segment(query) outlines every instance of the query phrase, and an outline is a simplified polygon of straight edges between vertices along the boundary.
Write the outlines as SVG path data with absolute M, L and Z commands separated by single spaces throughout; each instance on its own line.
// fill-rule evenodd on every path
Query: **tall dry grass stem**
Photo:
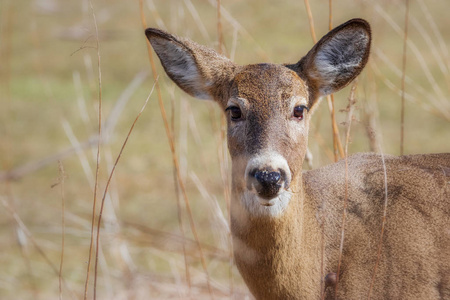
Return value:
M 387 171 L 385 161 L 384 153 L 381 145 L 379 145 L 379 149 L 381 156 L 383 168 L 384 178 L 384 203 L 382 221 L 380 236 L 378 246 L 376 262 L 374 268 L 371 280 L 367 299 L 370 300 L 375 280 L 375 278 L 380 259 L 381 259 L 381 255 L 383 238 L 385 228 L 387 212 L 388 200 L 388 196 L 387 175 Z
M 353 113 L 356 101 L 355 94 L 358 82 L 359 81 L 355 80 L 354 81 L 351 88 L 349 99 L 349 103 L 346 109 L 347 113 L 346 129 L 345 152 L 345 193 L 344 198 L 342 218 L 341 227 L 341 235 L 339 251 L 337 272 L 336 273 L 335 298 L 337 300 L 338 298 L 338 290 L 340 274 L 345 235 L 345 226 L 347 213 L 348 199 L 349 195 L 348 186 L 349 182 L 348 163 L 348 147 L 350 140 L 350 134 L 353 117 Z
M 435 101 L 435 96 L 431 94 L 424 95 L 423 97 L 417 97 L 405 91 L 404 96 L 406 100 L 421 106 L 422 111 L 432 114 L 435 116 L 450 122 L 450 111 L 446 111 L 446 107 L 439 107 L 433 104 Z M 385 86 L 394 92 L 401 98 L 402 93 L 401 88 L 397 87 L 397 85 L 387 77 L 383 73 L 380 69 L 376 64 L 371 64 L 370 67 L 374 72 L 379 79 L 385 84 Z M 416 90 L 420 91 L 422 88 L 415 86 Z M 389 66 L 390 69 L 395 70 L 397 69 L 392 66 Z M 408 76 L 406 76 L 405 80 L 408 84 Z M 426 99 L 430 101 L 424 101 L 421 99 Z M 401 70 L 399 76 L 401 78 Z M 431 103 L 433 106 L 428 105 Z M 377 54 L 375 50 L 375 54 Z
M 0 171 L 0 181 L 10 181 L 17 180 L 23 177 L 39 170 L 58 161 L 63 160 L 75 154 L 80 154 L 80 161 L 84 161 L 81 158 L 82 150 L 98 145 L 99 139 L 98 135 L 93 136 L 82 142 L 78 142 L 75 137 L 69 123 L 63 120 L 63 126 L 69 139 L 71 142 L 72 146 L 66 149 L 50 155 L 42 159 L 25 163 L 13 169 L 6 168 L 6 171 Z M 109 135 L 113 132 L 121 113 L 132 95 L 148 76 L 148 72 L 140 72 L 133 79 L 117 100 L 111 112 L 103 125 L 103 137 L 100 142 L 103 144 L 109 142 Z M 85 163 L 81 163 L 85 172 L 90 168 Z M 94 182 L 94 180 L 90 180 L 93 175 L 87 175 L 89 183 Z
M 5 149 L 1 156 L 1 165 L 5 170 L 4 175 L 12 168 L 12 156 L 11 123 L 12 119 L 10 117 L 12 111 L 11 86 L 12 57 L 13 39 L 12 35 L 13 31 L 13 23 L 15 12 L 13 1 L 6 2 L 4 1 L 0 10 L 0 62 L 2 66 L 0 69 L 0 97 L 3 99 L 2 104 L 0 125 L 2 129 L 2 142 L 3 146 L 0 149 Z M 6 182 L 7 189 L 10 189 L 10 183 Z M 0 172 L 0 181 L 2 181 L 2 172 Z M 7 180 L 8 178 L 4 176 L 3 180 Z
M 340 138 L 339 130 L 336 119 L 335 115 L 334 100 L 334 94 L 327 96 L 327 101 L 330 112 L 331 121 L 332 127 L 333 145 L 334 161 L 338 161 L 338 159 L 344 157 L 344 152 Z M 313 40 L 314 44 L 317 43 L 317 39 L 315 31 L 314 21 L 310 5 L 308 0 L 304 0 L 304 2 L 308 17 L 311 36 Z M 333 29 L 332 28 L 332 16 L 331 11 L 332 5 L 330 0 L 329 5 L 330 9 L 329 20 L 329 30 Z
M 314 43 L 318 42 L 317 41 L 317 39 L 315 31 L 314 21 L 312 13 L 309 2 L 309 0 L 304 0 L 304 2 L 306 10 L 308 17 L 310 32 Z
M 155 80 L 159 106 L 164 125 L 169 142 L 170 149 L 171 151 L 173 164 L 177 175 L 178 183 L 182 192 L 185 204 L 189 219 L 191 230 L 197 243 L 198 248 L 200 256 L 201 263 L 206 277 L 209 294 L 213 298 L 213 294 L 211 286 L 209 273 L 207 269 L 206 263 L 202 248 L 200 243 L 192 213 L 190 205 L 185 186 L 181 178 L 178 160 L 175 149 L 175 142 L 171 131 L 168 123 L 167 116 L 164 105 L 162 99 L 162 95 L 159 83 L 156 81 L 157 73 L 151 48 L 150 42 L 147 39 L 146 43 L 153 76 Z M 141 16 L 141 20 L 144 31 L 147 27 L 147 26 L 143 9 L 143 0 L 140 0 L 139 3 Z
M 333 25 L 333 16 L 332 11 L 333 11 L 332 7 L 333 0 L 329 0 L 329 26 L 328 26 L 330 31 L 331 31 L 333 27 L 332 23 Z
M 174 183 L 176 199 L 177 211 L 177 216 L 179 228 L 181 233 L 184 238 L 185 236 L 185 232 L 182 215 L 182 209 L 180 195 L 180 190 L 177 177 L 177 173 L 175 168 L 172 169 Z M 186 282 L 188 287 L 188 294 L 191 295 L 191 277 L 189 269 L 189 265 L 186 253 L 186 247 L 185 243 L 182 244 L 183 252 L 184 262 Z M 175 99 L 174 90 L 170 89 L 169 93 L 171 94 L 171 106 L 172 110 L 171 115 L 171 128 L 172 132 L 175 132 Z M 184 173 L 183 176 L 184 178 Z
M 325 296 L 325 279 L 324 264 L 325 242 L 325 232 L 324 228 L 325 224 L 325 213 L 326 212 L 322 211 L 321 216 L 321 257 L 320 266 L 321 270 L 320 274 L 321 278 L 320 279 L 320 283 L 321 299 L 324 300 Z M 333 25 L 332 20 L 333 20 L 332 7 L 332 0 L 329 0 L 329 23 L 328 25 L 329 31 L 332 30 Z M 332 116 L 334 116 L 334 98 L 331 98 L 331 99 L 333 103 L 333 109 Z M 336 149 L 336 145 L 333 141 L 333 149 Z M 335 153 L 334 154 L 336 155 L 336 151 L 334 151 Z M 336 161 L 336 156 L 335 158 Z
M 269 62 L 271 61 L 269 56 L 267 54 L 262 48 L 256 41 L 254 37 L 224 8 L 221 4 L 220 9 L 221 17 L 222 17 L 228 21 L 232 27 L 233 27 L 240 32 L 243 36 L 243 37 L 252 42 L 255 46 L 255 50 L 260 57 L 266 61 Z M 208 1 L 213 7 L 217 8 L 217 0 L 208 0 Z
M 96 299 L 96 293 L 95 293 L 98 274 L 98 267 L 99 247 L 101 223 L 104 206 L 105 201 L 109 187 L 117 165 L 120 159 L 124 149 L 135 126 L 137 122 L 145 108 L 152 94 L 158 78 L 157 78 L 154 85 L 147 98 L 143 106 L 133 122 L 129 131 L 124 141 L 111 171 L 106 184 L 101 203 L 98 218 L 97 224 L 96 243 L 96 253 L 95 268 L 94 291 L 94 299 Z
M 424 0 L 418 0 L 417 2 L 425 16 L 426 19 L 437 41 L 438 41 L 439 47 L 444 58 L 444 62 L 447 67 L 447 71 L 448 70 L 450 69 L 450 53 L 445 40 L 434 19 L 434 18 L 430 12 Z
M 377 102 L 378 95 L 377 94 L 377 84 L 373 75 L 372 69 L 370 66 L 366 72 L 369 84 L 367 89 L 365 92 L 363 111 L 364 121 L 363 121 L 366 134 L 369 141 L 369 148 L 371 152 L 377 152 L 379 143 L 376 132 L 378 127 L 377 122 L 378 113 Z M 369 61 L 369 66 L 373 65 Z
M 62 284 L 63 274 L 62 276 L 64 259 L 65 241 L 65 178 L 65 174 L 64 167 L 61 161 L 58 161 L 59 179 L 60 190 L 61 196 L 61 252 L 60 256 L 59 277 L 59 299 L 62 300 L 63 296 L 62 289 Z
M 404 37 L 403 44 L 402 67 L 402 73 L 401 88 L 402 92 L 401 101 L 401 126 L 400 149 L 400 155 L 404 155 L 404 131 L 405 109 L 405 96 L 404 98 L 405 90 L 405 86 L 406 66 L 406 62 L 407 40 L 408 36 L 409 4 L 409 0 L 405 0 L 405 10 Z
M 229 190 L 230 189 L 229 184 L 228 178 L 229 174 L 228 169 L 228 159 L 226 147 L 226 132 L 225 134 L 226 123 L 225 117 L 222 113 L 220 116 L 220 125 L 219 129 L 220 135 L 220 140 L 218 150 L 220 171 L 223 185 L 223 191 L 225 200 L 227 207 L 228 224 L 230 224 L 231 216 L 231 212 L 230 205 L 231 202 Z M 217 0 L 216 11 L 217 9 L 217 27 L 218 45 L 219 53 L 223 54 L 226 50 L 224 43 L 223 30 L 222 26 L 221 9 L 222 9 L 221 0 Z M 233 258 L 233 247 L 232 242 L 231 233 L 232 232 L 228 231 L 228 247 L 230 252 L 229 275 L 229 281 L 230 295 L 233 295 L 233 271 L 232 273 L 234 259 Z
M 200 32 L 205 40 L 209 40 L 211 39 L 209 34 L 198 12 L 195 7 L 192 3 L 191 0 L 183 0 L 185 5 L 193 18 Z
M 222 26 L 221 13 L 221 0 L 217 0 L 217 26 L 218 44 L 218 50 L 221 55 L 224 51 L 224 43 Z
M 51 269 L 55 275 L 59 278 L 59 269 L 53 264 L 52 260 L 48 257 L 43 249 L 39 245 L 34 238 L 32 234 L 27 227 L 20 217 L 17 213 L 4 197 L 0 196 L 0 201 L 3 206 L 6 210 L 12 217 L 17 225 L 31 242 L 40 255 Z M 79 295 L 76 295 L 74 291 L 70 288 L 64 278 L 62 276 L 61 281 L 63 286 L 69 293 L 72 299 L 80 299 Z
M 447 119 L 450 120 L 450 112 L 447 99 L 442 90 L 439 86 L 435 77 L 432 73 L 430 67 L 421 51 L 420 51 L 418 46 L 412 40 L 408 39 L 406 41 L 408 48 L 412 51 L 423 72 L 423 74 L 432 88 L 429 92 L 431 95 L 431 91 L 435 93 L 434 97 L 430 97 L 431 102 L 437 109 L 439 113 Z M 379 4 L 375 3 L 374 6 L 376 11 L 391 27 L 398 35 L 404 38 L 404 31 L 400 27 L 389 15 Z
M 102 134 L 102 84 L 101 63 L 101 59 L 99 45 L 98 27 L 95 12 L 93 6 L 92 1 L 89 1 L 90 6 L 94 24 L 96 41 L 97 51 L 98 82 L 98 140 L 97 145 L 96 166 L 94 188 L 91 225 L 91 235 L 87 268 L 86 272 L 86 276 L 84 294 L 84 300 L 86 300 L 88 291 L 89 280 L 92 257 L 94 237 L 94 228 L 96 212 L 97 193 L 98 187 L 100 164 L 100 157 Z M 97 277 L 95 273 L 94 286 L 94 299 L 96 299 L 96 281 Z

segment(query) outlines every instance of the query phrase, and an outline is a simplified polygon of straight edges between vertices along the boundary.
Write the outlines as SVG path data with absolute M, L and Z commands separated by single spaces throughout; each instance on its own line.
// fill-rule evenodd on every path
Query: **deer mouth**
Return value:
M 257 193 L 247 190 L 241 195 L 241 202 L 246 209 L 248 213 L 254 216 L 265 217 L 277 217 L 281 216 L 287 207 L 289 203 L 292 196 L 292 192 L 283 189 L 277 196 L 271 199 L 264 199 L 259 197 Z
M 276 198 L 270 200 L 262 199 L 258 197 L 257 199 L 260 205 L 268 207 L 273 206 L 275 205 L 278 199 Z

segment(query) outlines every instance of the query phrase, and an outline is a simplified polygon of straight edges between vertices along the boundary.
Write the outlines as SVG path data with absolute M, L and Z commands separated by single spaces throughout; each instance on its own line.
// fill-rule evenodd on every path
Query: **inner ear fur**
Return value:
M 223 98 L 224 88 L 230 81 L 236 66 L 227 58 L 219 54 L 211 48 L 200 45 L 187 39 L 177 37 L 159 29 L 147 28 L 145 33 L 154 50 L 159 58 L 164 69 L 169 77 L 183 90 L 189 94 L 199 99 L 218 100 Z
M 330 31 L 316 43 L 312 49 L 298 63 L 286 66 L 298 73 L 308 84 L 310 101 L 314 101 L 319 97 L 331 94 L 341 89 L 350 83 L 354 78 L 358 76 L 368 61 L 370 51 L 371 39 L 371 31 L 369 23 L 362 19 L 352 19 Z

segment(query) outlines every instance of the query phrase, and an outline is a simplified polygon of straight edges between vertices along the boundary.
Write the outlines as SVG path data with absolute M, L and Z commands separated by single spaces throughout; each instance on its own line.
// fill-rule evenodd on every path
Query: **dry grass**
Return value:
M 226 150 L 223 119 L 218 109 L 212 104 L 190 99 L 170 82 L 157 62 L 151 73 L 138 3 L 118 0 L 93 2 L 98 30 L 98 45 L 95 25 L 89 1 L 61 2 L 50 0 L 20 1 L 6 0 L 0 3 L 0 163 L 0 265 L 0 299 L 78 299 L 83 298 L 90 240 L 98 247 L 96 299 L 169 299 L 173 298 L 210 299 L 242 299 L 250 296 L 233 264 L 229 228 L 229 163 Z M 335 118 L 347 153 L 375 150 L 399 155 L 401 131 L 402 94 L 405 100 L 404 119 L 404 153 L 449 152 L 450 87 L 450 33 L 445 16 L 439 13 L 449 8 L 446 0 L 410 0 L 406 65 L 402 67 L 405 17 L 405 1 L 344 1 L 313 1 L 309 3 L 317 37 L 326 33 L 332 21 L 335 26 L 353 17 L 363 17 L 372 24 L 374 37 L 371 62 L 359 79 L 350 132 L 348 114 L 339 111 L 346 107 L 350 87 L 335 95 Z M 301 1 L 286 0 L 275 4 L 269 0 L 257 1 L 143 0 L 142 13 L 149 26 L 160 27 L 210 46 L 230 56 L 238 63 L 277 62 L 295 62 L 312 46 L 307 11 Z M 324 105 L 315 113 L 309 145 L 315 168 L 332 162 L 336 153 L 329 108 Z M 134 127 L 125 148 L 123 142 L 155 82 L 158 73 L 159 90 L 152 94 L 147 107 Z M 100 143 L 98 178 L 98 194 L 103 196 L 101 221 L 97 205 L 94 215 L 92 201 L 96 185 L 97 143 Z M 85 298 L 92 299 L 95 293 L 92 271 Z M 101 96 L 102 132 L 99 140 L 99 100 Z M 158 106 L 167 111 L 164 120 Z

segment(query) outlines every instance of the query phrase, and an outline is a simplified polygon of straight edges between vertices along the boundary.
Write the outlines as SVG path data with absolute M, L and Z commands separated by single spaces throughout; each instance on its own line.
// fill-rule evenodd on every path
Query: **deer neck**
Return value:
M 279 201 L 289 201 L 279 216 L 253 215 L 243 208 L 243 193 L 233 187 L 233 198 L 231 210 L 231 226 L 236 264 L 248 286 L 257 299 L 317 299 L 320 295 L 320 242 L 319 226 L 317 222 L 313 205 L 305 197 L 301 174 L 292 181 L 291 189 L 295 192 L 290 195 L 290 199 L 283 199 Z

